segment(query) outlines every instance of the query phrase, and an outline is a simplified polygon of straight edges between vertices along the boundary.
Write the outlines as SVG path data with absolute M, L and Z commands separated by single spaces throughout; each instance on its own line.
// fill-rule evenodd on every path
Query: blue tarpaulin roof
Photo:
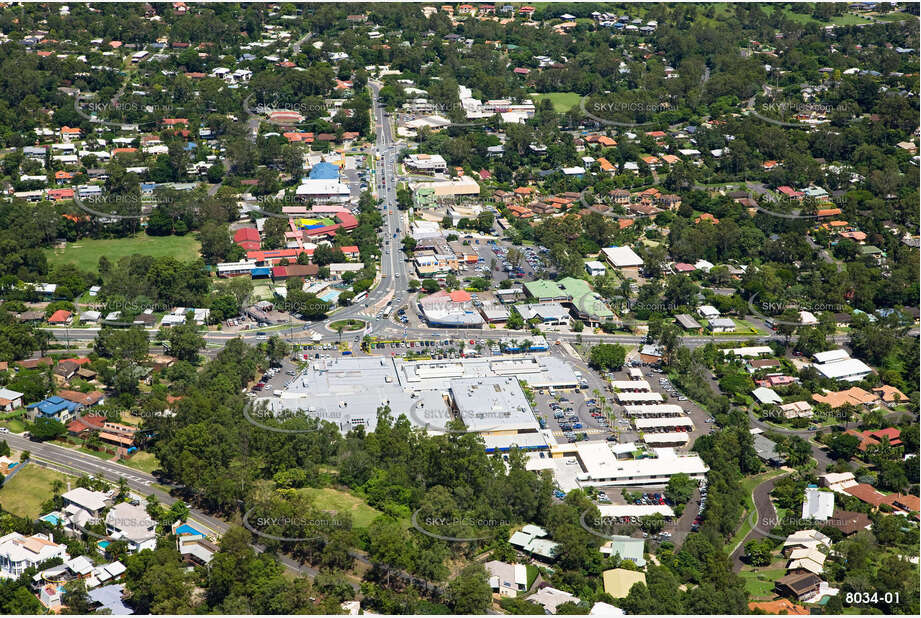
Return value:
M 319 162 L 312 167 L 309 174 L 309 179 L 322 180 L 338 180 L 339 176 L 339 167 L 329 162 Z

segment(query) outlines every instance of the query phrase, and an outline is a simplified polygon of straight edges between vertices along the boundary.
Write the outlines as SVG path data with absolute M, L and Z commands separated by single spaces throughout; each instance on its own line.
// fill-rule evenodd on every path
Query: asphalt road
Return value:
M 734 571 L 739 572 L 743 565 L 742 558 L 745 546 L 748 541 L 766 537 L 768 532 L 776 525 L 777 519 L 776 511 L 770 498 L 771 493 L 777 481 L 787 475 L 782 475 L 768 480 L 755 487 L 752 496 L 755 507 L 755 524 L 749 533 L 734 550 L 731 556 Z M 751 512 L 745 517 L 752 517 Z

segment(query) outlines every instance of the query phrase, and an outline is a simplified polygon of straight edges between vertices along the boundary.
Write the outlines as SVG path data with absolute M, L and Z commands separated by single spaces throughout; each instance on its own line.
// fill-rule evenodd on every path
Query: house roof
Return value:
M 777 580 L 777 584 L 782 585 L 799 594 L 817 586 L 821 583 L 821 579 L 817 575 L 810 573 L 803 574 L 799 573 L 791 573 Z
M 790 600 L 782 598 L 774 601 L 750 602 L 748 606 L 750 610 L 761 610 L 768 614 L 803 615 L 810 615 L 810 611 L 806 607 L 792 603 Z
M 634 584 L 639 583 L 646 583 L 645 573 L 618 568 L 609 570 L 602 572 L 604 591 L 616 599 L 621 598 L 625 598 Z
M 59 309 L 50 316 L 48 320 L 49 323 L 56 323 L 65 322 L 71 318 L 72 314 L 70 311 Z
M 871 485 L 864 483 L 860 483 L 853 486 L 844 488 L 844 491 L 853 496 L 866 503 L 876 507 L 886 502 L 886 496 L 878 491 Z
M 832 517 L 825 522 L 825 525 L 836 528 L 846 535 L 852 534 L 866 528 L 871 525 L 869 517 L 863 513 L 846 511 L 841 509 L 836 509 Z

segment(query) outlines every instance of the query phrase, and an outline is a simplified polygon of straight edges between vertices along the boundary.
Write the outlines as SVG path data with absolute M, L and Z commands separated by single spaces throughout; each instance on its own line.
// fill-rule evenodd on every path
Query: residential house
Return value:
M 580 603 L 580 599 L 570 593 L 547 586 L 538 590 L 538 592 L 528 598 L 527 600 L 543 607 L 546 614 L 556 614 L 559 606 L 565 603 L 569 602 L 577 604 Z
M 66 424 L 75 417 L 78 411 L 83 407 L 81 404 L 69 401 L 59 396 L 51 396 L 43 400 L 26 406 L 28 411 L 27 415 L 30 421 L 34 422 L 39 418 L 48 418 Z
M 900 431 L 892 426 L 881 430 L 868 430 L 861 432 L 851 429 L 844 432 L 860 439 L 859 449 L 862 453 L 869 454 L 879 450 L 885 440 L 888 444 L 890 448 L 898 452 L 903 451 L 903 443 L 900 437 Z
M 835 409 L 846 404 L 850 404 L 856 406 L 864 406 L 868 408 L 874 407 L 878 400 L 877 396 L 866 391 L 859 387 L 852 387 L 848 389 L 836 392 L 827 392 L 820 394 L 817 393 L 812 395 L 812 399 L 819 403 L 824 403 Z
M 4 387 L 0 387 L 0 411 L 8 412 L 20 408 L 22 404 L 23 393 L 9 389 Z
M 775 581 L 775 589 L 777 593 L 783 596 L 791 597 L 800 601 L 812 597 L 819 591 L 822 581 L 818 576 L 812 573 L 791 573 Z
M 49 536 L 44 534 L 36 534 L 27 537 L 17 532 L 12 532 L 0 538 L 0 579 L 17 579 L 28 569 L 54 558 L 69 559 L 66 545 L 54 543 Z
M 136 553 L 145 549 L 156 549 L 156 521 L 151 518 L 143 506 L 135 506 L 129 503 L 119 503 L 110 510 L 105 519 L 107 533 L 113 540 L 124 540 L 127 544 L 129 553 Z
M 680 314 L 675 316 L 676 322 L 683 328 L 688 331 L 697 332 L 699 333 L 702 329 L 702 325 L 689 314 Z
M 525 526 L 520 530 L 512 534 L 510 538 L 509 543 L 515 548 L 535 558 L 545 561 L 551 561 L 555 560 L 559 545 L 548 538 L 549 534 L 546 530 L 533 524 L 530 524 Z
M 638 583 L 646 584 L 646 573 L 618 568 L 604 571 L 602 575 L 604 591 L 615 599 L 626 598 L 634 585 Z
M 806 520 L 811 519 L 821 522 L 825 521 L 833 516 L 835 504 L 834 493 L 830 491 L 822 491 L 817 488 L 811 487 L 807 487 L 805 491 L 805 497 L 802 508 L 802 518 Z
M 489 580 L 490 586 L 494 593 L 502 597 L 516 597 L 519 592 L 523 592 L 527 590 L 527 570 L 525 565 L 508 563 L 496 560 L 492 560 L 485 563 L 484 566 L 489 576 Z
M 831 547 L 832 542 L 830 538 L 824 534 L 813 529 L 797 531 L 789 535 L 784 542 L 782 548 L 782 552 L 785 557 L 790 558 L 794 550 L 804 549 L 817 549 L 822 548 L 827 549 Z

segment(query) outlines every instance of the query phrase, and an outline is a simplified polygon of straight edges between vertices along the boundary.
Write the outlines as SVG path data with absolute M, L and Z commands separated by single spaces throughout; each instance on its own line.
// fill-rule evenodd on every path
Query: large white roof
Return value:
M 610 247 L 601 249 L 605 256 L 611 264 L 618 268 L 643 266 L 643 261 L 630 247 L 622 246 L 620 247 Z

